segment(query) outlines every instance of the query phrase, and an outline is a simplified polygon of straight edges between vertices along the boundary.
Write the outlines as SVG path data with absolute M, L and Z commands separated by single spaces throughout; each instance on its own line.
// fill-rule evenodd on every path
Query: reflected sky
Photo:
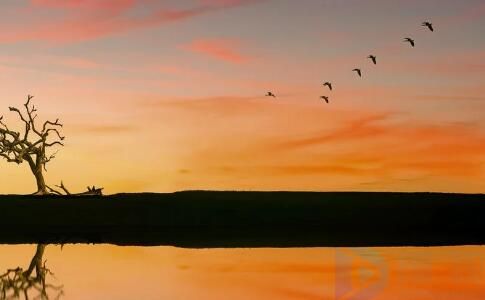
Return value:
M 121 247 L 110 245 L 68 245 L 64 246 L 48 245 L 43 256 L 47 266 L 54 274 L 46 279 L 51 284 L 64 286 L 64 299 L 280 299 L 482 299 L 485 294 L 485 276 L 484 267 L 485 247 L 375 248 L 244 249 L 183 249 L 171 247 Z M 0 271 L 18 267 L 27 268 L 36 250 L 36 245 L 1 245 L 0 250 Z

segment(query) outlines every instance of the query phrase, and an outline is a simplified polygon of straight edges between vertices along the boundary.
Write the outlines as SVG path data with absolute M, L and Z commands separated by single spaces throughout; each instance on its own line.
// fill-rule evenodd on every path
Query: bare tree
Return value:
M 62 141 L 66 138 L 60 134 L 60 130 L 63 126 L 57 118 L 55 121 L 45 121 L 40 127 L 36 126 L 37 109 L 31 102 L 33 96 L 28 95 L 27 100 L 24 106 L 23 112 L 17 108 L 9 106 L 9 110 L 16 113 L 25 126 L 23 132 L 18 132 L 10 129 L 3 121 L 3 116 L 0 117 L 0 156 L 10 162 L 20 164 L 27 161 L 32 172 L 35 177 L 38 191 L 33 194 L 40 195 L 49 194 L 48 187 L 45 182 L 43 172 L 47 170 L 45 165 L 54 158 L 57 152 L 49 154 L 47 152 L 48 148 L 56 146 L 64 146 Z
M 38 244 L 35 253 L 30 262 L 28 269 L 24 271 L 20 266 L 14 269 L 8 269 L 4 274 L 0 274 L 0 300 L 13 299 L 23 299 L 27 300 L 34 296 L 33 299 L 37 299 L 48 300 L 50 295 L 54 299 L 59 299 L 64 295 L 63 286 L 56 286 L 52 284 L 46 283 L 47 275 L 54 275 L 46 266 L 46 261 L 43 261 L 44 250 L 46 246 L 45 244 Z M 35 270 L 35 277 L 33 274 Z

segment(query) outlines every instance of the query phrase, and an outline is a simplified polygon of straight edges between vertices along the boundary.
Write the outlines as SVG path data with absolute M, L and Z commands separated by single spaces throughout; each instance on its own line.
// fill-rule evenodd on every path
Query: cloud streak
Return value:
M 95 0 L 70 0 L 66 1 L 52 0 L 32 0 L 28 7 L 21 9 L 19 16 L 24 18 L 27 22 L 18 22 L 4 26 L 7 30 L 3 30 L 0 36 L 0 42 L 9 43 L 24 41 L 37 41 L 57 43 L 66 43 L 90 40 L 140 29 L 154 27 L 193 18 L 197 16 L 225 9 L 250 4 L 257 2 L 253 0 L 223 1 L 204 1 L 197 5 L 185 8 L 173 8 L 155 1 L 145 0 L 109 0 L 105 1 Z M 40 17 L 31 18 L 35 15 L 39 15 Z
M 241 64 L 250 61 L 250 57 L 241 53 L 240 49 L 240 44 L 238 41 L 226 39 L 197 39 L 188 44 L 180 46 L 183 49 L 195 53 L 202 54 L 215 59 L 225 62 L 236 64 Z
M 133 131 L 137 129 L 135 126 L 129 125 L 107 124 L 98 124 L 100 125 L 92 124 L 88 125 L 88 124 L 83 125 L 71 126 L 75 132 L 76 131 L 89 134 L 100 135 L 106 135 L 119 134 Z
M 211 178 L 226 178 L 229 169 L 234 187 L 247 187 L 263 189 L 293 188 L 298 189 L 359 189 L 363 182 L 372 182 L 372 189 L 393 189 L 422 190 L 424 185 L 430 190 L 447 190 L 443 183 L 448 180 L 468 182 L 462 185 L 463 190 L 475 188 L 476 181 L 485 180 L 485 134 L 481 130 L 479 124 L 454 122 L 435 124 L 428 121 L 414 119 L 407 115 L 394 112 L 353 111 L 341 112 L 346 118 L 332 121 L 326 120 L 334 113 L 307 107 L 290 106 L 276 110 L 273 105 L 265 108 L 267 101 L 224 97 L 160 104 L 159 109 L 172 111 L 177 108 L 178 122 L 183 123 L 193 120 L 197 124 L 204 124 L 203 128 L 219 128 L 216 133 L 205 134 L 188 141 L 183 146 L 192 150 L 182 160 L 193 168 L 193 173 L 184 175 L 190 177 L 205 174 Z M 305 119 L 285 129 L 279 124 L 289 123 L 290 110 L 292 115 L 304 115 L 321 121 L 308 121 L 313 124 L 311 131 Z M 237 116 L 247 115 L 250 111 L 252 116 L 251 125 Z M 202 180 L 197 187 L 202 188 L 206 186 Z M 261 101 L 255 109 L 253 101 Z M 200 131 L 191 130 L 195 136 Z M 260 113 L 266 117 L 254 117 Z M 213 145 L 208 148 L 200 145 Z M 420 180 L 401 180 L 407 178 Z
M 387 113 L 382 113 L 366 116 L 360 119 L 353 120 L 346 125 L 336 130 L 331 132 L 304 138 L 295 139 L 276 145 L 277 148 L 282 149 L 288 149 L 306 147 L 318 145 L 330 142 L 340 142 L 348 140 L 353 141 L 366 138 L 371 138 L 388 133 L 390 131 L 387 127 L 379 125 L 379 122 L 388 120 L 391 114 Z

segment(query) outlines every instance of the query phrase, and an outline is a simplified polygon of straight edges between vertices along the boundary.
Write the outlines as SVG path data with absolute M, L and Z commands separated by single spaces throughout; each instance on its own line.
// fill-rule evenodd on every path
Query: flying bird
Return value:
M 277 97 L 273 94 L 275 93 L 269 92 L 267 92 L 266 97 L 271 97 L 275 98 Z
M 320 96 L 320 99 L 322 99 L 327 103 L 329 103 L 329 97 L 327 96 Z
M 356 68 L 357 69 L 353 69 L 354 72 L 358 72 L 356 73 L 360 76 L 358 77 L 362 77 L 362 75 L 361 70 Z
M 322 85 L 325 86 L 326 86 L 332 91 L 333 88 L 331 83 L 330 82 L 326 82 Z
M 427 21 L 425 22 L 423 22 L 422 25 L 424 27 L 430 28 L 428 29 L 432 32 L 434 31 L 433 24 Z
M 369 55 L 368 58 L 371 59 L 375 66 L 377 64 L 377 60 L 376 56 L 372 55 Z
M 404 42 L 409 42 L 412 47 L 416 46 L 415 45 L 415 41 L 412 39 L 408 37 L 404 39 Z

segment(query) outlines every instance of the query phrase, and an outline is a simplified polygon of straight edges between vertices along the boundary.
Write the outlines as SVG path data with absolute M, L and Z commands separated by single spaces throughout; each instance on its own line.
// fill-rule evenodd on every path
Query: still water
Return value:
M 281 299 L 344 299 L 348 300 L 389 299 L 485 299 L 485 247 L 379 248 L 290 248 L 282 249 L 268 248 L 246 249 L 185 249 L 170 247 L 122 247 L 110 245 L 49 245 L 45 247 L 33 245 L 0 245 L 0 252 L 0 293 L 5 290 L 5 295 L 0 295 L 0 300 L 17 293 L 24 299 L 26 292 L 31 300 L 41 296 L 44 290 L 49 299 Z M 27 274 L 31 261 L 34 261 L 32 273 Z M 35 266 L 39 267 L 40 277 L 36 277 Z

